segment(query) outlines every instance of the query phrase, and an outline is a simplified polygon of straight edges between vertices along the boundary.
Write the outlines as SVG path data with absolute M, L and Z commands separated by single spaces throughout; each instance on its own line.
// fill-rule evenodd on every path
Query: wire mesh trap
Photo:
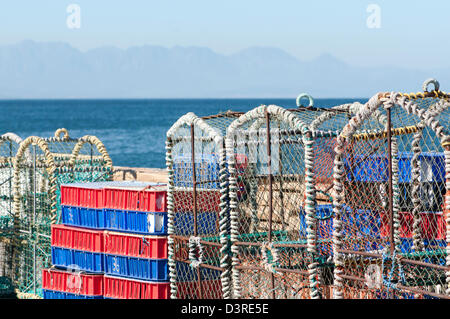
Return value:
M 333 171 L 334 149 L 337 135 L 352 116 L 363 106 L 359 102 L 328 108 L 314 108 L 312 100 L 308 95 L 310 106 L 296 109 L 286 109 L 273 105 L 257 107 L 243 115 L 233 122 L 228 129 L 226 142 L 227 156 L 230 173 L 230 203 L 233 298 L 327 298 L 331 297 L 332 273 L 332 236 L 333 222 L 331 189 L 333 184 Z M 243 154 L 248 162 L 244 170 L 231 154 Z
M 11 281 L 12 269 L 11 255 L 13 232 L 13 223 L 14 219 L 12 186 L 13 174 L 13 164 L 15 155 L 22 140 L 20 137 L 13 133 L 7 133 L 0 136 L 0 296 L 10 296 L 13 292 L 13 285 Z
M 334 298 L 449 298 L 450 264 L 448 254 L 450 235 L 446 199 L 450 162 L 450 143 L 447 112 L 450 96 L 440 91 L 436 86 L 434 91 L 415 94 L 389 93 L 375 95 L 355 117 L 351 119 L 337 139 L 334 174 Z M 368 117 L 377 110 L 387 121 L 377 121 Z
M 10 276 L 21 298 L 32 298 L 41 296 L 41 270 L 50 265 L 50 225 L 59 222 L 61 210 L 59 203 L 60 193 L 60 185 L 64 183 L 79 182 L 102 181 L 109 180 L 112 172 L 112 162 L 104 146 L 99 139 L 93 136 L 85 136 L 81 138 L 70 138 L 66 129 L 58 129 L 52 138 L 43 138 L 32 136 L 27 138 L 20 143 L 13 161 L 12 189 L 7 190 L 12 194 L 13 201 L 12 218 L 13 222 L 10 234 L 12 241 L 10 252 L 5 254 L 9 261 Z
M 167 134 L 166 151 L 166 159 L 168 171 L 168 218 L 169 270 L 171 286 L 171 298 L 200 298 L 204 299 L 229 298 L 230 292 L 229 223 L 228 212 L 228 181 L 224 143 L 225 131 L 229 124 L 233 120 L 241 113 L 229 112 L 201 118 L 190 112 L 180 118 L 170 129 Z M 245 165 L 245 158 L 241 158 L 243 165 Z

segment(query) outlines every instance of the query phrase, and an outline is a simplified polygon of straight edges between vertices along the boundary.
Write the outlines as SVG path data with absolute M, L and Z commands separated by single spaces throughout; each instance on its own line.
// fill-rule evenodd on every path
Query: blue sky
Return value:
M 169 0 L 165 1 L 139 0 L 128 1 L 98 0 L 52 0 L 26 1 L 22 0 L 6 1 L 2 0 L 0 6 L 0 45 L 14 43 L 27 39 L 38 41 L 64 41 L 82 50 L 108 45 L 124 48 L 131 46 L 149 44 L 170 47 L 177 45 L 209 47 L 217 52 L 227 54 L 252 46 L 266 46 L 280 48 L 303 60 L 309 60 L 324 53 L 329 53 L 352 65 L 365 66 L 393 65 L 409 68 L 423 69 L 449 67 L 450 45 L 450 23 L 447 16 L 450 11 L 450 1 L 436 0 L 427 1 L 407 0 L 386 1 L 376 0 L 369 1 L 357 0 L 336 1 L 262 0 L 230 0 L 226 1 L 196 0 Z M 66 7 L 72 3 L 78 4 L 81 9 L 81 29 L 68 29 L 66 25 Z M 369 29 L 366 25 L 367 14 L 366 9 L 371 2 L 381 7 L 381 29 Z

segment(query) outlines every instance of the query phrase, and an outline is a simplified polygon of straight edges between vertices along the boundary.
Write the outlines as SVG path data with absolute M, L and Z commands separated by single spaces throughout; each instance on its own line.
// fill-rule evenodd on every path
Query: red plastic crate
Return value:
M 79 188 L 77 187 L 72 186 L 68 185 L 61 185 L 60 189 L 61 193 L 61 205 L 74 206 L 78 206 L 79 190 Z
M 117 209 L 124 209 L 125 206 L 126 208 L 126 193 L 124 190 L 115 188 L 110 188 L 108 187 L 103 190 L 104 207 L 106 208 Z
M 103 208 L 103 190 L 100 188 L 84 188 L 80 187 L 78 191 L 79 193 L 79 201 L 78 206 L 90 208 Z
M 55 225 L 51 225 L 51 244 L 52 246 L 86 251 L 104 253 L 104 231 L 94 230 L 83 228 L 64 226 L 66 225 L 57 225 L 53 224 Z
M 442 212 L 421 212 L 421 234 L 422 238 L 427 239 L 445 239 L 446 233 L 446 225 L 444 215 Z M 399 215 L 400 221 L 400 225 L 399 234 L 401 238 L 412 238 L 413 221 L 414 223 L 412 212 L 400 212 Z M 388 237 L 390 234 L 389 218 L 387 214 L 382 214 L 381 233 L 381 237 Z
M 102 189 L 106 183 L 102 182 L 92 182 L 90 183 L 81 183 L 65 184 L 61 185 L 61 204 L 68 206 L 77 206 L 91 208 L 103 208 L 103 194 Z
M 124 278 L 109 276 L 104 276 L 104 296 L 108 298 L 123 299 L 169 299 L 169 294 L 170 288 L 169 283 L 160 283 L 126 279 Z
M 167 237 L 153 236 L 147 236 L 106 231 L 104 235 L 104 243 L 105 253 L 113 255 L 119 255 L 155 259 L 167 259 Z
M 52 290 L 83 295 L 94 296 L 99 296 L 103 295 L 103 274 L 89 274 L 77 273 L 53 269 L 43 269 L 42 276 L 42 288 L 48 290 Z
M 150 212 L 167 212 L 167 193 L 165 185 L 149 185 L 145 187 L 128 186 L 120 187 L 105 187 L 103 191 L 104 205 L 105 208 L 131 210 Z
M 167 195 L 166 186 L 163 186 L 156 189 L 152 188 L 139 193 L 139 202 L 137 203 L 136 210 L 151 212 L 167 212 L 167 206 L 166 204 L 167 200 Z M 132 210 L 135 208 L 127 208 Z
M 425 239 L 437 239 L 441 240 L 446 238 L 446 225 L 444 217 L 442 212 L 428 212 L 422 214 L 422 233 Z
M 53 224 L 51 226 L 51 244 L 52 246 L 68 248 L 72 248 L 73 242 L 73 233 L 71 228 L 63 225 L 59 225 Z

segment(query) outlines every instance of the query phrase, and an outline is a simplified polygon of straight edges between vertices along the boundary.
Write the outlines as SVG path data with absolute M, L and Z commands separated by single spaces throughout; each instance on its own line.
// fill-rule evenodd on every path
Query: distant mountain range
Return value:
M 388 66 L 381 68 L 366 68 L 351 66 L 327 53 L 311 61 L 302 61 L 280 49 L 265 47 L 252 47 L 230 55 L 223 55 L 203 47 L 178 47 L 168 48 L 150 45 L 120 49 L 113 47 L 102 47 L 83 52 L 65 43 L 57 42 L 44 43 L 31 41 L 24 41 L 14 45 L 0 46 L 0 98 L 196 98 L 285 97 L 295 97 L 302 92 L 307 92 L 316 97 L 369 97 L 379 91 L 390 91 L 397 90 L 410 92 L 420 90 L 422 81 L 430 77 L 435 77 L 440 81 L 443 88 L 450 86 L 450 68 L 425 71 L 399 68 Z

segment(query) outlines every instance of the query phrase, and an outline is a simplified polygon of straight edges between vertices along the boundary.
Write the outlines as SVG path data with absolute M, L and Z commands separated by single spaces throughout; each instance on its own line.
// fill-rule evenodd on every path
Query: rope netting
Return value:
M 229 298 L 231 293 L 230 278 L 228 195 L 228 174 L 224 144 L 224 137 L 226 129 L 239 113 L 227 112 L 218 115 L 201 118 L 192 113 L 188 113 L 179 119 L 167 133 L 166 152 L 166 159 L 168 170 L 168 197 L 169 269 L 172 298 Z
M 335 161 L 334 202 L 334 285 L 336 298 L 422 298 L 449 297 L 450 291 L 448 287 L 450 279 L 448 251 L 448 230 L 449 220 L 446 212 L 445 197 L 448 190 L 446 179 L 449 175 L 449 148 L 448 123 L 444 114 L 449 106 L 449 96 L 437 89 L 433 91 L 415 94 L 392 93 L 375 95 L 346 126 L 337 140 Z M 380 112 L 387 120 L 384 124 L 368 117 L 374 111 Z
M 13 232 L 13 218 L 14 214 L 13 209 L 13 196 L 12 192 L 13 172 L 13 165 L 14 157 L 21 141 L 21 138 L 12 133 L 7 133 L 0 136 L 0 296 L 12 294 L 13 286 L 11 280 L 12 271 L 11 264 L 11 255 Z
M 261 106 L 248 112 L 232 123 L 228 129 L 227 138 L 227 154 L 230 171 L 230 198 L 231 230 L 233 265 L 233 290 L 235 298 L 317 298 L 330 296 L 330 289 L 332 282 L 332 199 L 330 193 L 333 183 L 333 173 L 334 147 L 337 135 L 351 116 L 363 106 L 359 103 L 349 104 L 320 109 L 312 107 L 312 98 L 309 106 L 296 109 L 284 109 L 275 105 Z M 242 154 L 248 159 L 248 165 L 243 169 L 229 154 Z
M 33 298 L 41 296 L 41 272 L 44 267 L 49 267 L 51 262 L 50 253 L 50 225 L 59 222 L 61 210 L 59 202 L 60 192 L 60 185 L 64 183 L 98 181 L 110 180 L 112 171 L 112 162 L 104 146 L 99 139 L 93 136 L 85 136 L 77 139 L 69 137 L 67 130 L 58 128 L 54 137 L 46 138 L 31 136 L 22 141 L 5 139 L 0 146 L 0 169 L 2 182 L 1 189 L 1 207 L 2 229 L 1 238 L 9 244 L 6 248 L 0 251 L 4 276 L 10 279 L 16 289 L 20 298 Z

